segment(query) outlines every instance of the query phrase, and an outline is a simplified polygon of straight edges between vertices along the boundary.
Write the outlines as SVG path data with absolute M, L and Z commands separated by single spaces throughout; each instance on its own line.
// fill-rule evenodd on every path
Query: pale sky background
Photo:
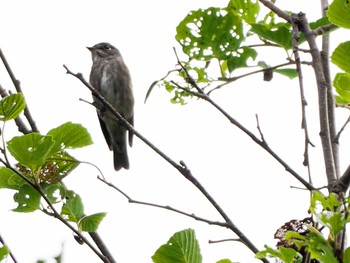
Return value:
M 119 48 L 131 72 L 136 100 L 135 113 L 135 128 L 175 161 L 184 160 L 192 172 L 224 209 L 236 225 L 262 250 L 264 243 L 274 247 L 276 241 L 272 238 L 277 228 L 292 219 L 301 219 L 308 216 L 308 192 L 289 188 L 301 185 L 265 152 L 204 101 L 193 100 L 186 106 L 171 105 L 170 95 L 156 87 L 147 103 L 143 103 L 146 92 L 152 82 L 162 77 L 177 64 L 171 47 L 176 46 L 180 57 L 184 58 L 175 40 L 175 28 L 190 10 L 212 6 L 225 6 L 228 1 L 195 0 L 191 1 L 81 1 L 66 1 L 20 0 L 15 1 L 0 1 L 1 48 L 21 85 L 32 114 L 42 134 L 68 121 L 83 124 L 91 134 L 94 144 L 84 149 L 70 151 L 77 159 L 94 163 L 102 170 L 106 178 L 135 199 L 171 206 L 213 220 L 223 221 L 219 215 L 201 194 L 174 169 L 135 137 L 133 148 L 129 149 L 130 170 L 116 173 L 113 169 L 112 156 L 102 135 L 94 108 L 78 99 L 92 100 L 88 89 L 74 77 L 65 74 L 63 63 L 74 72 L 82 72 L 87 80 L 92 62 L 87 47 L 106 40 Z M 167 211 L 128 203 L 122 195 L 97 180 L 98 171 L 92 166 L 83 164 L 65 180 L 67 186 L 82 196 L 86 213 L 109 212 L 99 229 L 100 234 L 119 263 L 152 262 L 151 257 L 158 247 L 166 242 L 175 232 L 188 228 L 194 228 L 201 247 L 204 262 L 215 262 L 226 257 L 235 262 L 259 262 L 242 244 L 230 242 L 209 245 L 207 240 L 217 240 L 236 237 L 232 232 Z M 306 178 L 306 170 L 302 165 L 304 147 L 298 83 L 276 75 L 271 82 L 262 82 L 262 75 L 255 75 L 239 81 L 213 94 L 212 98 L 234 117 L 257 135 L 255 113 L 259 114 L 261 128 L 268 143 L 290 166 Z M 40 258 L 49 261 L 64 248 L 64 262 L 101 262 L 87 246 L 81 246 L 73 239 L 71 231 L 57 220 L 49 218 L 40 212 L 21 214 L 9 211 L 14 207 L 11 191 L 0 190 L 0 233 L 20 263 L 31 263 Z M 306 94 L 309 105 L 307 109 L 311 139 L 316 146 L 310 152 L 315 186 L 323 186 L 325 182 L 318 131 L 317 108 L 316 89 L 313 77 L 307 78 L 309 70 L 305 72 Z M 306 12 L 310 22 L 320 15 L 319 0 L 281 0 L 277 2 L 284 9 Z M 285 54 L 274 50 L 262 55 L 272 65 L 284 62 Z M 12 89 L 12 84 L 0 64 L 0 84 L 7 89 Z M 340 126 L 348 116 L 346 111 L 338 108 Z M 342 171 L 346 168 L 347 160 L 343 152 Z M 6 132 L 6 141 L 14 135 Z

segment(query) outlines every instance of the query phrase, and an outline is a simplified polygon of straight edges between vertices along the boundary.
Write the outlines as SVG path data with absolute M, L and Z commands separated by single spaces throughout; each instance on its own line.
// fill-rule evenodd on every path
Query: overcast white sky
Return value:
M 307 217 L 308 193 L 304 191 L 290 189 L 291 185 L 301 185 L 267 154 L 205 102 L 194 100 L 186 106 L 171 105 L 165 91 L 156 88 L 147 103 L 143 103 L 147 89 L 153 81 L 164 76 L 177 63 L 171 47 L 175 46 L 180 50 L 174 39 L 176 26 L 190 10 L 216 5 L 223 6 L 229 1 L 194 0 L 190 1 L 81 1 L 67 1 L 20 0 L 0 2 L 1 48 L 21 83 L 27 102 L 41 132 L 45 133 L 52 128 L 69 121 L 83 124 L 89 131 L 95 143 L 85 149 L 72 151 L 73 155 L 80 160 L 92 162 L 100 167 L 107 179 L 118 186 L 135 199 L 169 205 L 212 220 L 222 220 L 200 193 L 177 172 L 139 140 L 135 138 L 133 148 L 129 150 L 131 170 L 116 173 L 113 169 L 112 154 L 108 150 L 101 132 L 94 108 L 78 99 L 92 100 L 89 92 L 77 79 L 65 74 L 62 64 L 66 64 L 73 72 L 82 72 L 87 80 L 92 62 L 89 52 L 85 47 L 104 41 L 108 41 L 119 48 L 131 72 L 136 100 L 135 115 L 135 128 L 176 161 L 184 160 L 193 173 L 231 217 L 232 221 L 260 248 L 265 244 L 274 245 L 273 235 L 276 229 L 287 221 Z M 163 210 L 130 204 L 118 193 L 99 182 L 96 178 L 98 171 L 91 166 L 82 164 L 66 181 L 67 186 L 81 195 L 85 205 L 86 213 L 109 212 L 99 231 L 118 262 L 124 263 L 150 262 L 154 251 L 177 231 L 188 228 L 194 228 L 200 243 L 204 262 L 215 262 L 223 258 L 244 262 L 260 262 L 240 243 L 224 243 L 208 245 L 208 241 L 237 237 L 227 230 L 197 222 L 192 219 Z M 261 75 L 249 77 L 213 94 L 213 99 L 244 125 L 257 134 L 255 116 L 258 112 L 262 129 L 271 147 L 299 173 L 306 177 L 306 169 L 302 166 L 303 154 L 303 133 L 300 127 L 301 118 L 297 82 L 277 76 L 269 83 L 263 83 Z M 9 212 L 15 206 L 11 200 L 13 192 L 1 190 L 0 195 L 0 233 L 21 263 L 30 263 L 39 258 L 48 259 L 60 253 L 62 243 L 64 247 L 64 262 L 99 262 L 96 256 L 85 246 L 78 245 L 74 240 L 70 231 L 59 222 L 40 213 L 20 214 Z M 306 81 L 311 138 L 317 148 L 311 150 L 313 175 L 323 174 L 323 163 L 319 163 L 321 150 L 318 134 L 318 120 L 311 115 L 317 112 L 316 89 L 312 78 Z M 319 16 L 318 1 L 293 1 L 280 0 L 282 7 L 297 12 L 305 9 L 311 21 Z M 13 85 L 0 64 L 0 84 L 9 90 Z M 271 64 L 283 62 L 285 53 L 272 54 L 282 60 L 274 60 Z M 320 180 L 314 179 L 318 187 L 326 182 L 322 175 Z M 270 52 L 264 58 L 271 58 Z M 8 140 L 13 134 L 7 134 Z

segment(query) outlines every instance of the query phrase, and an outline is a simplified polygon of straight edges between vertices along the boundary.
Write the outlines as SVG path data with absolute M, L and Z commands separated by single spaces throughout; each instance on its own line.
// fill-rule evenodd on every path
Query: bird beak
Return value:
M 87 47 L 87 49 L 91 52 L 92 52 L 96 49 L 93 47 Z

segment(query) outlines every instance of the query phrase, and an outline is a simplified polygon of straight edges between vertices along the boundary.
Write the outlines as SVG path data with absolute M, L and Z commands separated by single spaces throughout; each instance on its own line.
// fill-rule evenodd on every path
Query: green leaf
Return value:
M 38 133 L 31 133 L 23 136 L 14 137 L 7 143 L 8 149 L 11 154 L 20 164 L 24 165 L 32 170 L 35 170 L 40 167 L 45 163 L 46 159 L 52 155 L 52 149 L 54 145 L 54 142 L 51 136 L 43 136 Z
M 155 253 L 152 257 L 154 263 L 201 263 L 202 259 L 198 242 L 196 239 L 194 230 L 188 229 L 176 233 L 170 238 L 168 242 L 160 247 Z
M 66 122 L 68 123 L 63 124 L 58 127 L 51 130 L 46 135 L 52 136 L 55 143 L 54 149 L 57 149 L 57 151 L 65 149 L 72 149 L 84 147 L 93 144 L 91 137 L 86 128 L 79 124 L 75 124 L 71 122 Z
M 350 103 L 350 74 L 348 73 L 337 73 L 333 81 L 333 86 L 335 87 L 336 91 L 339 95 L 339 96 L 343 103 L 341 104 L 346 104 Z
M 207 61 L 213 58 L 221 60 L 225 59 L 237 50 L 244 39 L 242 19 L 237 15 L 232 12 L 228 12 L 224 9 L 211 7 L 207 9 L 200 9 L 196 11 L 191 11 L 180 23 L 177 27 L 176 39 L 181 45 L 184 53 L 197 60 L 203 60 Z
M 270 255 L 276 258 L 280 259 L 285 263 L 301 263 L 302 261 L 302 255 L 298 252 L 295 250 L 291 248 L 280 247 L 280 248 L 276 250 L 265 245 L 265 250 L 257 252 L 256 254 L 256 258 L 262 259 Z
M 350 29 L 350 8 L 349 1 L 345 0 L 335 0 L 329 5 L 327 13 L 330 22 L 338 26 Z
M 12 94 L 6 97 L 0 101 L 0 120 L 2 121 L 6 121 L 17 118 L 20 114 L 25 108 L 26 106 L 24 98 L 22 94 L 20 93 L 16 93 L 18 94 Z
M 44 184 L 41 184 L 43 191 L 50 202 L 54 204 L 59 202 L 64 199 L 66 193 L 66 189 L 63 185 L 59 183 L 53 184 L 48 184 L 42 183 Z
M 0 249 L 0 261 L 5 259 L 10 253 L 10 252 L 7 246 L 5 245 L 3 245 Z
M 5 167 L 0 167 L 0 188 L 5 188 L 15 190 L 19 190 L 26 182 L 15 173 L 11 170 Z
M 61 215 L 67 216 L 68 219 L 66 220 L 73 222 L 78 223 L 79 221 L 82 217 L 84 213 L 84 207 L 81 199 L 79 195 L 75 194 L 77 195 L 75 195 L 67 200 L 66 204 L 64 204 L 61 211 Z
M 152 91 L 155 85 L 156 86 L 160 81 L 161 80 L 157 80 L 153 82 L 149 88 L 146 94 L 144 102 L 145 104 Z
M 310 28 L 313 30 L 319 27 L 325 26 L 329 24 L 330 24 L 328 17 L 323 17 L 317 20 L 318 21 L 312 22 L 310 24 Z
M 88 216 L 84 216 L 79 222 L 79 229 L 80 231 L 91 232 L 96 232 L 98 228 L 99 225 L 106 215 L 106 213 L 97 213 Z
M 231 0 L 228 5 L 227 10 L 232 12 L 236 15 L 239 15 L 246 23 L 251 24 L 256 22 L 257 14 L 258 16 L 260 8 L 259 6 L 259 2 L 257 1 L 254 2 L 249 0 Z
M 345 249 L 343 256 L 343 262 L 350 262 L 350 247 L 349 247 Z
M 247 67 L 248 63 L 247 65 L 248 58 L 249 59 L 255 60 L 257 56 L 257 53 L 255 49 L 248 47 L 243 47 L 239 49 L 238 49 L 236 53 L 227 58 L 227 63 L 228 69 L 230 73 L 236 69 L 238 68 Z
M 26 184 L 22 186 L 19 190 L 14 196 L 14 201 L 18 204 L 17 208 L 13 209 L 13 211 L 18 212 L 32 212 L 40 208 L 40 199 L 41 197 L 37 190 L 36 190 L 31 186 Z
M 223 259 L 216 262 L 217 263 L 235 263 L 231 261 L 232 260 L 227 259 Z
M 298 75 L 297 71 L 295 70 L 297 69 L 289 68 L 285 68 L 281 69 L 277 69 L 273 70 L 273 71 L 289 78 L 292 79 L 296 78 Z
M 350 73 L 350 62 L 349 64 L 350 58 L 350 41 L 349 41 L 339 44 L 338 46 L 333 52 L 331 56 L 331 61 L 341 69 L 348 73 Z
M 252 29 L 251 30 L 262 38 L 273 42 L 280 45 L 281 46 L 285 49 L 287 50 L 291 49 L 292 45 L 291 33 L 290 29 L 283 25 L 278 28 L 273 30 L 269 29 L 264 25 L 260 24 L 253 24 L 251 25 Z

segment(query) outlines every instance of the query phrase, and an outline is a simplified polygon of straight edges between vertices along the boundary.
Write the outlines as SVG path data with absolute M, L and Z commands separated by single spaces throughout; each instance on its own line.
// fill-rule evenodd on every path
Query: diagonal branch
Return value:
M 21 89 L 19 80 L 16 79 L 13 73 L 11 68 L 8 63 L 3 53 L 0 48 L 0 57 L 16 89 L 17 93 L 22 93 L 23 95 L 22 89 Z M 33 118 L 32 117 L 28 107 L 28 104 L 24 110 L 24 114 L 28 121 L 30 125 L 33 132 L 37 132 L 39 131 Z M 27 133 L 29 132 L 25 132 L 23 133 Z
M 193 176 L 191 172 L 187 167 L 181 160 L 180 165 L 174 161 L 154 145 L 142 135 L 142 134 L 135 130 L 133 126 L 123 118 L 103 96 L 93 87 L 86 81 L 81 73 L 75 74 L 69 70 L 67 66 L 64 65 L 64 67 L 67 71 L 67 73 L 75 77 L 81 81 L 91 91 L 93 96 L 97 98 L 106 108 L 106 109 L 110 111 L 127 130 L 131 132 L 142 141 L 158 154 L 176 169 L 200 191 L 208 200 L 215 208 L 218 212 L 224 219 L 227 223 L 227 227 L 232 230 L 251 251 L 255 253 L 259 251 L 255 246 L 244 234 L 231 220 L 229 217 L 216 201 L 206 190 L 202 184 Z M 260 259 L 264 262 L 267 263 L 270 262 L 266 259 Z
M 196 215 L 192 213 L 188 213 L 178 209 L 172 207 L 168 205 L 161 205 L 153 203 L 143 201 L 139 201 L 132 198 L 123 191 L 113 184 L 100 177 L 98 177 L 98 179 L 110 187 L 114 189 L 124 196 L 128 201 L 130 203 L 138 204 L 148 206 L 155 207 L 171 211 L 191 218 L 196 219 L 195 220 L 207 223 L 210 225 L 215 225 L 230 228 L 230 226 L 225 222 L 214 221 L 197 216 Z
M 213 101 L 197 84 L 193 78 L 186 69 L 181 62 L 178 57 L 175 49 L 174 49 L 177 59 L 178 64 L 180 65 L 186 74 L 188 83 L 194 87 L 200 95 L 198 97 L 203 99 L 210 103 L 210 104 L 220 112 L 234 125 L 242 131 L 252 139 L 256 143 L 266 151 L 284 167 L 286 171 L 293 175 L 293 176 L 309 190 L 315 190 L 317 189 L 313 186 L 303 178 L 295 171 L 280 157 L 271 149 L 265 140 L 262 140 L 257 137 L 240 123 L 226 112 L 226 111 Z

